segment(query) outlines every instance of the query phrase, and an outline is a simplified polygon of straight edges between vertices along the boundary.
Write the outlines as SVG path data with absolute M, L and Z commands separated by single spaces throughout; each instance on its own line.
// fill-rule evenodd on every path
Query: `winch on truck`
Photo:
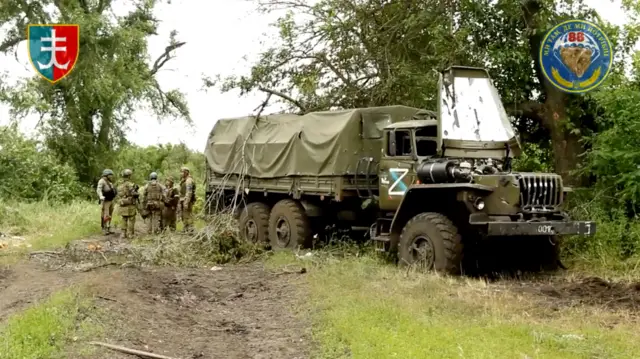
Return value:
M 315 236 L 333 229 L 364 229 L 380 250 L 395 253 L 402 264 L 419 264 L 429 270 L 458 273 L 462 270 L 463 257 L 472 258 L 471 251 L 481 243 L 497 239 L 538 243 L 549 255 L 540 255 L 539 264 L 552 268 L 557 261 L 556 235 L 594 235 L 595 223 L 588 221 L 571 221 L 562 207 L 567 191 L 559 175 L 548 173 L 515 173 L 511 167 L 512 159 L 520 153 L 520 144 L 490 77 L 484 69 L 455 66 L 440 73 L 437 112 L 402 106 L 391 106 L 307 113 L 303 115 L 284 114 L 219 120 L 211 131 L 205 152 L 207 159 L 207 195 L 210 213 L 240 203 L 239 220 L 241 234 L 246 240 L 269 243 L 275 248 L 311 247 Z

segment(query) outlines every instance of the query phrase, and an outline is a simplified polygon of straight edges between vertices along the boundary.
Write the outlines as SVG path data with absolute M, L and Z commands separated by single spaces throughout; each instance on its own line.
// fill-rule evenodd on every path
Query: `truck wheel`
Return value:
M 259 202 L 253 202 L 248 204 L 245 208 L 240 211 L 239 222 L 240 235 L 242 239 L 254 243 L 268 243 L 269 215 L 270 210 L 266 204 Z
M 457 275 L 461 272 L 462 248 L 461 237 L 455 225 L 443 214 L 427 212 L 416 215 L 405 225 L 401 234 L 398 251 L 400 265 L 418 265 L 427 270 L 433 270 Z
M 273 248 L 295 248 L 299 246 L 306 248 L 311 247 L 311 233 L 309 220 L 303 207 L 297 201 L 289 199 L 285 199 L 276 203 L 271 212 L 269 220 L 269 238 Z

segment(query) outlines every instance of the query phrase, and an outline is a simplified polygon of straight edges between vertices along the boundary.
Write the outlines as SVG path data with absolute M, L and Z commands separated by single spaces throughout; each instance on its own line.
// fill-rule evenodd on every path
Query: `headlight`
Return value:
M 483 210 L 485 206 L 485 202 L 480 198 L 477 198 L 474 203 L 474 207 L 478 210 Z

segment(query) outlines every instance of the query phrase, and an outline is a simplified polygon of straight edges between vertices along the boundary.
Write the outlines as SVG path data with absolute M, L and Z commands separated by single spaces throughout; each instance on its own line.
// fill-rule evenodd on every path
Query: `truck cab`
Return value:
M 556 236 L 567 235 L 594 235 L 595 223 L 588 221 L 571 221 L 563 208 L 564 195 L 569 190 L 564 187 L 560 176 L 552 173 L 517 173 L 512 170 L 511 163 L 514 157 L 520 154 L 520 144 L 496 90 L 486 70 L 466 67 L 451 67 L 440 74 L 437 114 L 430 119 L 396 122 L 385 127 L 383 148 L 379 166 L 379 218 L 371 235 L 380 250 L 397 253 L 400 262 L 408 265 L 419 264 L 431 269 L 453 273 L 461 271 L 463 253 L 488 239 L 497 238 L 524 242 L 523 238 L 536 242 L 551 251 L 557 251 Z M 557 264 L 558 259 L 551 254 L 547 261 L 550 266 Z

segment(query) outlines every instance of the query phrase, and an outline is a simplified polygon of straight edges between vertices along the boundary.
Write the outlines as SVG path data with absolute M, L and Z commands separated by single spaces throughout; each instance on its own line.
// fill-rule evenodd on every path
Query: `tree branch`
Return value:
M 509 105 L 505 105 L 505 109 L 508 115 L 516 117 L 524 117 L 542 123 L 544 122 L 544 104 L 536 101 L 527 101 L 527 102 Z
M 5 53 L 12 48 L 17 45 L 22 41 L 26 40 L 26 36 L 14 36 L 16 37 L 9 38 L 0 43 L 0 53 Z
M 111 4 L 111 0 L 99 0 L 98 5 L 96 9 L 96 13 L 100 14 Z
M 164 53 L 159 56 L 154 63 L 154 64 L 150 71 L 150 76 L 154 76 L 171 58 L 172 60 L 171 52 L 181 47 L 187 43 L 185 42 L 177 42 L 166 47 Z
M 539 0 L 523 0 L 522 3 L 523 17 L 527 28 L 526 29 L 531 59 L 534 63 L 535 72 L 538 80 L 544 86 L 546 80 L 543 75 L 541 64 L 537 61 L 541 46 L 542 36 L 538 34 L 539 30 L 539 25 L 536 17 L 542 8 L 542 5 Z
M 263 92 L 280 97 L 297 106 L 302 112 L 306 112 L 306 107 L 302 103 L 283 93 L 275 90 L 269 89 L 263 87 L 259 87 L 258 89 Z

